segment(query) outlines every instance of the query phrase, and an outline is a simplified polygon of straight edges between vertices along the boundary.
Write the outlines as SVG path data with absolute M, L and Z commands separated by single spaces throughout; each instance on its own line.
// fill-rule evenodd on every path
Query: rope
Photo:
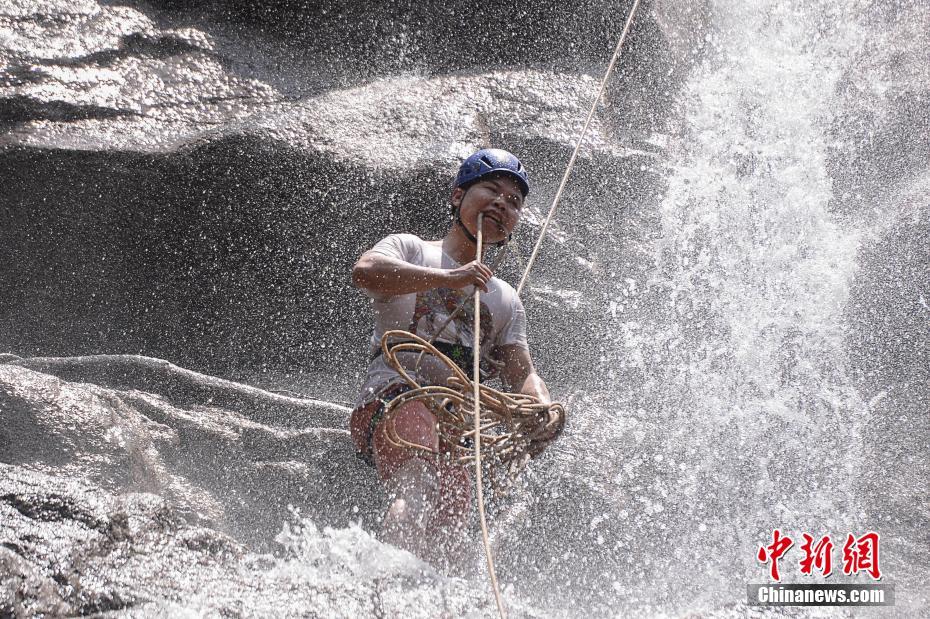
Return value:
M 505 613 L 494 564 L 489 538 L 483 494 L 481 455 L 481 443 L 480 436 L 482 431 L 480 397 L 480 298 L 481 294 L 478 286 L 474 286 L 473 361 L 474 438 L 474 457 L 476 481 L 477 502 L 484 546 L 491 582 L 500 616 L 504 619 Z M 479 213 L 477 219 L 476 261 L 481 262 L 483 254 L 483 213 Z
M 437 419 L 437 430 L 443 446 L 452 446 L 451 452 L 459 452 L 458 460 L 474 464 L 478 511 L 489 574 L 498 610 L 502 619 L 506 616 L 498 582 L 490 542 L 485 506 L 481 447 L 486 442 L 491 453 L 495 454 L 500 462 L 509 462 L 508 471 L 511 480 L 525 465 L 531 454 L 529 449 L 532 438 L 540 438 L 541 431 L 550 430 L 555 437 L 564 426 L 564 409 L 559 405 L 543 405 L 534 397 L 521 394 L 505 394 L 482 386 L 480 377 L 481 297 L 480 287 L 474 285 L 473 359 L 473 378 L 470 382 L 462 371 L 429 342 L 416 335 L 402 331 L 388 331 L 382 337 L 382 356 L 413 389 L 393 399 L 386 407 L 385 418 L 389 420 L 388 413 L 402 403 L 418 399 L 427 400 Z M 420 386 L 400 364 L 397 353 L 419 351 L 416 368 L 426 352 L 434 354 L 448 366 L 453 375 L 447 380 L 448 386 Z M 422 446 L 401 439 L 392 422 L 385 425 L 387 439 L 398 446 L 423 450 Z M 483 256 L 483 214 L 479 212 L 477 220 L 476 259 L 480 262 Z M 525 431 L 531 419 L 537 431 L 528 433 L 522 443 L 517 439 L 519 430 Z M 469 433 L 465 409 L 471 404 L 473 425 Z M 482 399 L 487 399 L 489 414 L 482 418 Z M 399 343 L 390 346 L 389 341 L 393 337 L 403 338 Z M 552 415 L 558 415 L 551 426 L 549 422 Z M 494 431 L 503 422 L 506 429 Z M 466 442 L 470 439 L 470 453 Z
M 432 452 L 431 448 L 407 441 L 398 435 L 389 411 L 410 401 L 422 401 L 436 415 L 440 449 L 448 450 L 448 456 L 460 464 L 474 463 L 475 471 L 477 500 L 483 543 L 491 581 L 499 613 L 502 618 L 506 616 L 495 570 L 488 529 L 483 494 L 483 465 L 482 448 L 486 448 L 491 457 L 491 462 L 506 470 L 505 489 L 525 467 L 530 457 L 538 453 L 561 433 L 565 423 L 565 412 L 561 403 L 542 404 L 536 397 L 523 394 L 500 392 L 480 383 L 480 292 L 475 295 L 476 308 L 473 371 L 474 380 L 469 380 L 459 367 L 429 342 L 415 334 L 400 330 L 387 331 L 381 338 L 383 358 L 412 388 L 394 398 L 386 407 L 384 424 L 387 440 L 396 446 L 423 451 Z M 405 370 L 397 355 L 406 352 L 431 354 L 444 363 L 451 373 L 446 386 L 432 385 L 422 386 Z M 496 489 L 503 488 L 494 467 L 489 467 L 491 485 Z M 398 343 L 390 344 L 392 338 L 400 339 Z M 468 409 L 473 412 L 469 420 Z
M 514 432 L 498 434 L 492 431 L 502 420 L 515 431 L 514 417 L 520 417 L 521 412 L 530 411 L 537 430 L 535 437 L 540 436 L 538 428 L 554 430 L 554 436 L 561 432 L 565 418 L 561 404 L 543 405 L 534 397 L 521 394 L 504 394 L 485 387 L 480 383 L 480 290 L 476 284 L 474 288 L 473 359 L 473 380 L 469 380 L 453 362 L 439 352 L 431 343 L 413 334 L 401 331 L 387 331 L 382 338 L 382 353 L 385 359 L 414 389 L 399 396 L 389 403 L 385 415 L 401 403 L 417 399 L 442 398 L 437 407 L 434 401 L 430 407 L 436 413 L 438 433 L 446 445 L 451 445 L 453 450 L 467 450 L 462 441 L 471 438 L 471 455 L 460 456 L 459 460 L 473 460 L 475 470 L 477 501 L 483 544 L 491 582 L 500 617 L 504 619 L 506 615 L 496 573 L 489 537 L 483 491 L 481 444 L 486 442 L 499 459 L 515 462 L 516 466 L 508 467 L 511 478 L 524 467 L 531 454 L 527 450 L 530 441 L 526 441 L 523 450 L 518 450 Z M 420 351 L 417 366 L 425 353 L 430 352 L 445 362 L 453 374 L 448 380 L 449 387 L 435 386 L 422 387 L 405 371 L 395 354 L 406 350 Z M 424 449 L 399 437 L 392 423 L 388 423 L 385 428 L 388 440 L 398 445 L 410 448 Z M 483 250 L 483 213 L 478 213 L 476 259 L 481 262 Z M 467 432 L 464 410 L 468 403 L 467 394 L 471 386 L 473 427 L 471 432 Z M 489 410 L 497 412 L 497 419 L 482 419 L 482 401 L 484 395 L 489 400 Z M 388 342 L 392 335 L 411 339 L 391 346 Z M 549 425 L 550 416 L 560 413 L 559 418 Z M 546 423 L 540 424 L 541 416 Z
M 450 323 L 459 315 L 466 305 L 474 296 L 479 288 L 475 287 L 471 294 L 462 299 L 455 309 L 435 332 L 430 338 L 429 343 L 433 344 Z M 509 245 L 505 244 L 495 258 L 495 262 L 491 267 L 492 271 L 496 271 L 506 255 Z M 419 356 L 415 365 L 414 372 L 418 371 L 426 351 L 424 350 Z M 478 215 L 483 218 L 483 213 Z
M 593 102 L 585 123 L 551 206 L 548 215 L 545 220 L 533 251 L 517 288 L 517 296 L 521 294 L 527 280 L 529 273 L 533 266 L 551 220 L 568 180 L 598 104 L 605 90 L 608 78 L 612 72 L 619 58 L 623 44 L 631 25 L 640 0 L 634 0 L 624 28 L 616 47 L 610 63 L 603 77 L 599 91 Z
M 561 433 L 565 423 L 565 412 L 561 403 L 542 404 L 536 397 L 524 394 L 500 392 L 480 383 L 480 293 L 475 294 L 476 305 L 473 380 L 469 380 L 458 366 L 426 340 L 412 333 L 400 330 L 387 331 L 381 338 L 383 358 L 412 388 L 394 398 L 385 408 L 384 425 L 387 440 L 395 446 L 442 455 L 425 446 L 407 441 L 398 435 L 389 412 L 407 402 L 422 401 L 436 416 L 440 447 L 454 461 L 462 465 L 473 464 L 475 468 L 477 502 L 483 542 L 490 577 L 499 613 L 502 618 L 506 616 L 495 570 L 488 529 L 483 494 L 483 464 L 494 464 L 507 471 L 503 483 L 494 468 L 489 466 L 491 486 L 496 490 L 507 488 L 525 467 L 528 461 Z M 446 366 L 451 373 L 446 386 L 434 385 L 421 386 L 405 369 L 398 358 L 399 353 L 432 354 Z M 481 456 L 484 447 L 491 457 L 490 462 Z M 401 340 L 391 345 L 393 338 Z
M 473 422 L 474 398 L 474 384 L 455 363 L 423 338 L 403 330 L 393 330 L 385 333 L 381 340 L 383 358 L 401 377 L 411 389 L 399 395 L 387 404 L 384 418 L 389 419 L 388 412 L 408 402 L 421 400 L 437 417 L 437 431 L 447 456 L 457 464 L 470 465 L 475 462 L 473 443 L 475 434 Z M 530 456 L 535 455 L 560 432 L 565 420 L 564 407 L 556 401 L 549 406 L 540 403 L 535 397 L 517 393 L 505 393 L 480 383 L 479 397 L 481 421 L 480 438 L 483 462 L 490 473 L 490 482 L 495 491 L 504 491 L 524 468 Z M 432 355 L 444 364 L 450 375 L 445 386 L 435 385 L 421 386 L 402 364 L 397 356 L 411 353 Z M 387 438 L 393 445 L 433 453 L 427 447 L 406 441 L 399 436 L 391 423 L 385 422 Z M 505 469 L 508 476 L 501 476 L 496 469 Z
M 395 398 L 385 407 L 385 419 L 391 420 L 387 413 L 403 403 L 416 400 L 424 401 L 436 416 L 440 445 L 448 449 L 460 463 L 474 462 L 477 499 L 484 548 L 498 611 L 502 619 L 506 616 L 494 566 L 487 525 L 483 493 L 481 449 L 485 446 L 498 463 L 506 467 L 510 482 L 524 468 L 530 457 L 559 435 L 564 427 L 565 415 L 563 406 L 558 401 L 545 406 L 536 398 L 528 395 L 503 393 L 482 385 L 480 379 L 480 290 L 474 286 L 474 305 L 473 381 L 469 380 L 455 364 L 433 346 L 432 342 L 459 313 L 467 301 L 463 301 L 429 341 L 407 332 L 398 330 L 385 332 L 381 342 L 383 357 L 413 389 Z M 634 0 L 624 28 L 553 201 L 516 291 L 518 298 L 522 292 L 570 175 L 598 104 L 606 88 L 607 81 L 617 62 L 640 0 Z M 396 356 L 398 352 L 420 352 L 415 368 L 420 365 L 423 355 L 428 352 L 445 363 L 452 372 L 446 386 L 421 386 L 403 368 Z M 433 451 L 428 448 L 406 441 L 398 435 L 392 423 L 385 423 L 387 439 L 396 445 L 418 450 Z M 478 214 L 476 259 L 482 261 L 483 237 L 482 230 L 483 214 Z M 470 431 L 464 410 L 471 403 L 473 425 Z M 392 337 L 403 338 L 402 342 L 392 345 L 388 343 Z M 491 482 L 496 485 L 497 478 L 492 469 Z

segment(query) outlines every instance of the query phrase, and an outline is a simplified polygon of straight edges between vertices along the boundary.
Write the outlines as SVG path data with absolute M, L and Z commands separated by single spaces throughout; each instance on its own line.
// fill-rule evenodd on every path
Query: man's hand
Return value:
M 352 279 L 354 285 L 382 295 L 393 295 L 415 293 L 442 287 L 460 289 L 474 284 L 484 292 L 488 292 L 487 283 L 493 276 L 492 269 L 477 260 L 453 269 L 445 269 L 419 266 L 374 252 L 369 251 L 362 256 L 353 268 Z
M 550 444 L 560 436 L 565 426 L 566 418 L 564 409 L 560 403 L 552 403 L 543 415 L 545 417 L 537 431 L 534 435 L 530 437 L 531 441 L 527 451 L 531 457 L 535 457 L 542 453 Z
M 484 292 L 488 292 L 487 283 L 493 276 L 493 271 L 486 265 L 476 260 L 457 268 L 447 271 L 447 284 L 449 288 L 460 289 L 472 285 L 476 286 Z
M 551 402 L 550 395 L 544 382 L 537 374 L 528 349 L 518 345 L 509 345 L 499 348 L 499 354 L 503 364 L 501 375 L 505 388 L 535 397 L 542 404 L 548 407 L 542 415 L 538 429 L 530 438 L 528 453 L 533 457 L 538 455 L 561 434 L 565 424 L 565 411 L 561 404 Z

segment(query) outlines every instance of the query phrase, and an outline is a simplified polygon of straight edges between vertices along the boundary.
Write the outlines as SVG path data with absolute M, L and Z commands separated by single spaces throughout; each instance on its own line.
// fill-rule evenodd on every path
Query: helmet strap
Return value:
M 473 245 L 477 246 L 477 238 L 467 229 L 462 220 L 460 214 L 460 208 L 457 208 L 456 210 L 454 223 L 460 226 L 465 236 Z M 512 232 L 507 237 L 507 238 L 497 243 L 494 243 L 495 246 L 502 247 L 510 241 L 512 240 Z
M 461 218 L 460 213 L 460 209 L 456 209 L 455 222 L 462 230 L 464 234 L 471 244 L 477 246 L 477 239 L 467 228 L 464 224 Z

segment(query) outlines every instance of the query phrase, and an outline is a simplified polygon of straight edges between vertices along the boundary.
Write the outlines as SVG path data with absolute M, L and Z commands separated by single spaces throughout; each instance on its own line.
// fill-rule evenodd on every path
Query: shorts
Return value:
M 392 383 L 380 391 L 375 400 L 353 410 L 350 417 L 350 432 L 356 451 L 356 455 L 362 460 L 371 466 L 375 465 L 373 454 L 373 439 L 376 428 L 383 418 L 387 404 L 399 395 L 412 389 L 404 383 Z

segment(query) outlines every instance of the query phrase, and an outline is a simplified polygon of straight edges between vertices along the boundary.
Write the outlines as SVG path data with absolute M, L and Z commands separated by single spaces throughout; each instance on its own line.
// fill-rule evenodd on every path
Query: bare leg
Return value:
M 470 498 L 470 476 L 465 468 L 451 464 L 443 456 L 431 455 L 400 446 L 387 439 L 386 426 L 390 423 L 391 430 L 405 441 L 423 446 L 436 454 L 440 445 L 435 426 L 435 418 L 429 410 L 418 401 L 399 406 L 376 428 L 373 443 L 376 464 L 391 496 L 391 501 L 384 517 L 381 540 L 409 551 L 440 569 L 461 563 L 461 558 L 467 551 L 467 526 L 471 511 Z
M 429 549 L 430 525 L 439 502 L 439 487 L 436 469 L 420 458 L 411 458 L 397 469 L 395 473 L 386 481 L 392 500 L 385 514 L 382 527 L 382 539 L 386 542 L 409 551 L 426 560 L 425 551 Z

